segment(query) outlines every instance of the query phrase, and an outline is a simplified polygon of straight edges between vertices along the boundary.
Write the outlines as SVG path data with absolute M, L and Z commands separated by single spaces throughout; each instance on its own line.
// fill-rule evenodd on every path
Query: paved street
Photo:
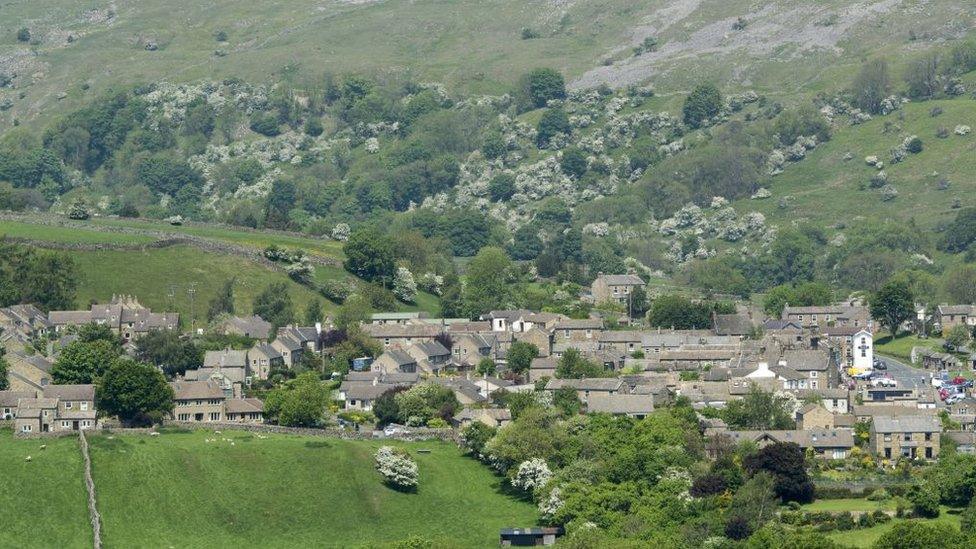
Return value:
M 923 388 L 931 386 L 929 372 L 914 368 L 893 358 L 878 355 L 878 358 L 885 362 L 888 367 L 886 371 L 878 371 L 883 374 L 886 373 L 892 378 L 896 380 L 899 388 Z

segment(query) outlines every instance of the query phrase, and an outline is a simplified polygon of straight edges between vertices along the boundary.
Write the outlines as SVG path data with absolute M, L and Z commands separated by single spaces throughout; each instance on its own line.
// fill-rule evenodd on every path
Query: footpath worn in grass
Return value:
M 25 549 L 32 548 L 90 548 L 92 544 L 91 527 L 88 520 L 81 454 L 75 437 L 39 440 L 16 440 L 10 430 L 0 428 L 0 547 Z M 31 462 L 25 460 L 26 456 L 31 456 Z M 47 445 L 46 449 L 41 450 L 41 445 Z
M 94 477 L 98 490 L 107 547 L 350 547 L 383 544 L 416 534 L 450 547 L 495 547 L 500 527 L 537 524 L 535 506 L 512 498 L 501 492 L 501 481 L 480 464 L 464 456 L 450 443 L 432 442 L 404 444 L 419 463 L 420 483 L 417 493 L 401 493 L 385 486 L 374 469 L 372 454 L 382 443 L 289 436 L 270 436 L 226 431 L 219 435 L 200 431 L 163 433 L 160 437 L 133 436 L 90 436 Z

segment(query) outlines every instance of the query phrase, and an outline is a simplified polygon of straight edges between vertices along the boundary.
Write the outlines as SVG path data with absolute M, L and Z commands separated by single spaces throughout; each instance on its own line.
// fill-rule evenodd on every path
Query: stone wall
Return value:
M 430 428 L 407 428 L 407 433 L 397 433 L 391 436 L 387 436 L 381 431 L 374 431 L 367 429 L 356 431 L 335 427 L 331 427 L 322 429 L 287 427 L 277 425 L 217 422 L 189 422 L 169 421 L 164 425 L 169 426 L 210 431 L 231 430 L 261 433 L 288 434 L 307 436 L 314 436 L 352 440 L 360 440 L 385 439 L 409 441 L 438 440 L 457 442 L 457 436 L 454 430 L 449 428 L 434 429 Z

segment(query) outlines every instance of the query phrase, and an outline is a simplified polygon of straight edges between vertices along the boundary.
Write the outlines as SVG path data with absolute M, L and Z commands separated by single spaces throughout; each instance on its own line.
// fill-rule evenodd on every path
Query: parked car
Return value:
M 889 377 L 878 377 L 871 380 L 872 387 L 896 387 L 898 382 L 894 379 Z
M 874 373 L 872 371 L 868 370 L 854 375 L 853 378 L 857 380 L 869 380 L 873 377 Z
M 876 360 L 874 366 L 875 369 L 884 371 L 887 370 L 887 365 L 884 361 L 878 360 Z
M 944 401 L 946 405 L 951 405 L 956 403 L 964 399 L 965 395 L 962 393 L 956 393 L 948 396 Z

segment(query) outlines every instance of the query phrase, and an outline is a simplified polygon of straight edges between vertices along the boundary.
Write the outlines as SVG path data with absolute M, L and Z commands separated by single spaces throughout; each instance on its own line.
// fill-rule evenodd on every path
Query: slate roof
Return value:
M 372 337 L 377 339 L 390 338 L 420 338 L 427 337 L 432 338 L 443 332 L 440 326 L 425 324 L 367 324 L 362 326 L 363 332 Z
M 264 405 L 261 400 L 254 398 L 246 398 L 238 399 L 228 399 L 225 404 L 225 409 L 227 413 L 252 413 L 259 412 L 263 413 L 264 409 Z
M 634 274 L 607 274 L 598 276 L 596 280 L 601 280 L 609 286 L 641 286 L 645 285 L 645 280 Z
M 872 429 L 880 433 L 906 433 L 929 432 L 941 432 L 941 422 L 935 415 L 913 415 L 891 416 L 883 416 L 875 415 L 873 418 Z
M 584 378 L 582 379 L 550 379 L 545 388 L 545 389 L 551 391 L 566 387 L 570 387 L 577 390 L 592 391 L 620 391 L 624 385 L 622 380 L 615 378 Z
M 19 399 L 35 398 L 35 393 L 28 391 L 14 391 L 6 390 L 4 391 L 0 391 L 0 407 L 17 407 Z
M 273 326 L 270 322 L 268 322 L 256 315 L 246 317 L 233 316 L 223 321 L 225 325 L 234 327 L 239 331 L 255 339 L 266 339 L 270 336 Z
M 604 326 L 602 319 L 565 319 L 555 323 L 554 330 L 602 330 Z
M 788 367 L 801 372 L 814 371 L 827 371 L 829 363 L 829 358 L 827 354 L 818 350 L 788 350 L 783 352 L 783 359 Z
M 59 399 L 63 401 L 94 401 L 95 397 L 95 386 L 90 384 L 68 384 L 64 385 L 48 385 L 44 387 L 43 394 L 45 398 L 50 398 Z
M 206 381 L 179 381 L 171 382 L 170 384 L 174 391 L 176 400 L 203 400 L 224 399 L 225 395 L 219 384 L 213 381 L 208 380 Z
M 247 351 L 243 350 L 237 350 L 225 349 L 217 351 L 206 351 L 203 364 L 205 368 L 230 367 L 245 367 L 247 364 Z
M 650 395 L 636 394 L 620 394 L 596 393 L 588 397 L 587 402 L 587 412 L 594 413 L 627 414 L 648 414 L 654 411 L 653 399 Z
M 739 314 L 716 314 L 714 317 L 714 324 L 713 329 L 716 334 L 721 335 L 743 336 L 748 335 L 754 331 L 755 327 L 753 321 L 747 315 Z

